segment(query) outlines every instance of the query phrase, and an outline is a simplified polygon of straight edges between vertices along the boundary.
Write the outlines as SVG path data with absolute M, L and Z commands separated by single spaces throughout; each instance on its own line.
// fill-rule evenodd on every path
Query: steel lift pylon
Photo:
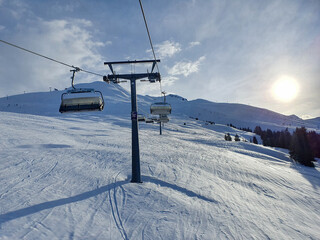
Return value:
M 108 83 L 112 82 L 115 83 L 121 83 L 120 79 L 130 80 L 131 92 L 131 110 L 132 132 L 132 177 L 131 182 L 136 183 L 141 183 L 140 157 L 139 146 L 138 121 L 138 116 L 137 118 L 138 113 L 136 95 L 136 81 L 140 79 L 145 79 L 146 77 L 148 82 L 154 83 L 161 80 L 160 73 L 158 72 L 153 72 L 156 65 L 161 60 L 141 60 L 137 61 L 126 61 L 108 62 L 104 62 L 104 65 L 108 65 L 112 74 L 105 76 L 103 80 Z M 152 63 L 151 72 L 143 73 L 120 74 L 116 74 L 113 69 L 113 65 L 122 64 L 145 64 L 147 63 Z

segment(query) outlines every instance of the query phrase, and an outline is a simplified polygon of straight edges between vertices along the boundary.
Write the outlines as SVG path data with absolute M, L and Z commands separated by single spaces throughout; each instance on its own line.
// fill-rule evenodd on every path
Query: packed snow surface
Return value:
M 142 183 L 131 183 L 131 129 L 130 112 L 106 106 L 105 112 L 66 114 L 28 114 L 9 112 L 0 112 L 0 239 L 263 239 L 320 239 L 320 177 L 318 164 L 315 169 L 293 164 L 286 151 L 253 144 L 244 141 L 236 142 L 228 142 L 224 140 L 225 133 L 238 134 L 243 141 L 255 135 L 219 124 L 209 124 L 189 118 L 184 115 L 173 115 L 160 136 L 158 124 L 139 123 L 139 130 Z M 125 110 L 129 104 L 125 93 L 114 90 L 118 95 L 109 99 Z

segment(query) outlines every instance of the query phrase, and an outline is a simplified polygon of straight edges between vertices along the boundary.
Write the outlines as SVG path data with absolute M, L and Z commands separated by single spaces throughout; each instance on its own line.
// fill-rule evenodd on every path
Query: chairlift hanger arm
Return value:
M 112 64 L 109 63 L 108 65 L 110 69 L 110 71 L 111 71 L 114 76 L 115 74 L 115 73 L 113 69 Z
M 151 74 L 153 72 L 154 68 L 156 65 L 156 61 L 154 61 L 152 65 Z

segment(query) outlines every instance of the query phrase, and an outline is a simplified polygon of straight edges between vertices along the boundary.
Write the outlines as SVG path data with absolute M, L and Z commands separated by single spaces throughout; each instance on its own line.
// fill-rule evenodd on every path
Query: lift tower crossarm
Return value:
M 112 74 L 107 75 L 106 82 L 111 81 L 115 83 L 119 83 L 118 79 L 124 79 L 129 80 L 134 79 L 136 80 L 146 78 L 151 82 L 161 81 L 160 73 L 153 73 L 154 67 L 155 67 L 157 62 L 160 62 L 159 58 L 158 60 L 144 60 L 124 61 L 104 62 L 104 65 L 108 65 Z M 117 64 L 137 64 L 140 63 L 152 63 L 152 68 L 150 73 L 145 73 L 127 74 L 116 74 L 114 70 L 112 65 Z
M 156 60 L 139 60 L 129 61 L 131 60 L 126 61 L 122 61 L 108 62 L 104 62 L 104 65 L 115 64 L 128 64 L 143 63 L 151 63 L 160 62 L 160 60 L 158 59 Z
M 118 80 L 116 79 L 124 79 L 131 80 L 133 78 L 137 80 L 139 79 L 148 78 L 148 80 L 153 82 L 155 81 L 159 81 L 160 79 L 160 74 L 158 73 L 139 73 L 137 74 L 110 74 L 107 76 L 108 80 L 113 81 L 113 82 Z

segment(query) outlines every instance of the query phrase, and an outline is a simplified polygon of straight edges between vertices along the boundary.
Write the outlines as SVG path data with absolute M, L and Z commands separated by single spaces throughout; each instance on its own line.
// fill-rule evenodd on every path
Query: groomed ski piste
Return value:
M 27 94 L 0 99 L 0 239 L 223 239 L 320 239 L 320 184 L 319 163 L 314 170 L 292 162 L 287 151 L 253 144 L 248 141 L 255 134 L 237 130 L 220 123 L 212 124 L 190 118 L 190 108 L 183 108 L 187 101 L 171 98 L 173 110 L 169 123 L 164 126 L 163 135 L 159 136 L 159 125 L 139 123 L 140 152 L 142 183 L 131 183 L 131 140 L 130 95 L 120 87 L 106 85 L 104 92 L 106 106 L 103 112 L 63 114 L 58 113 L 61 92 Z M 146 96 L 139 96 L 139 109 L 148 111 L 148 105 L 157 99 Z M 233 137 L 237 133 L 243 141 L 226 142 L 223 137 L 228 131 Z

